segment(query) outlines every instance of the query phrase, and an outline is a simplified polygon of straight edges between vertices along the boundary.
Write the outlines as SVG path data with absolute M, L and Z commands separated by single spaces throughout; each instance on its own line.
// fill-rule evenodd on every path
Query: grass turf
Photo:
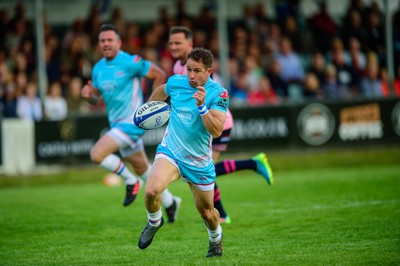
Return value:
M 232 225 L 223 225 L 224 235 L 224 257 L 209 259 L 205 258 L 208 246 L 207 232 L 194 208 L 192 196 L 187 186 L 179 181 L 171 184 L 170 190 L 184 199 L 177 222 L 173 225 L 167 224 L 158 232 L 151 246 L 143 251 L 137 247 L 138 238 L 146 220 L 142 190 L 133 206 L 122 208 L 123 187 L 104 187 L 99 181 L 106 172 L 98 168 L 75 168 L 56 174 L 13 178 L 5 177 L 0 179 L 0 265 L 215 265 L 398 265 L 400 261 L 400 149 L 396 148 L 380 149 L 344 150 L 292 153 L 272 152 L 269 157 L 276 176 L 274 186 L 268 187 L 266 181 L 250 170 L 220 177 L 216 180 L 221 190 L 223 203 L 232 220 Z M 247 155 L 231 155 L 243 159 Z

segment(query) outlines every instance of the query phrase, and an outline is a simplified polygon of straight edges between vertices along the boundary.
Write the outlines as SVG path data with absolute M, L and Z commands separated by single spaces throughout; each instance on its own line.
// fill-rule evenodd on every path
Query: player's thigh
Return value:
M 125 158 L 132 166 L 137 174 L 140 175 L 144 174 L 147 170 L 150 164 L 147 156 L 144 150 L 141 150 L 137 151 L 131 155 Z
M 146 189 L 159 191 L 163 191 L 171 183 L 180 178 L 180 174 L 178 168 L 174 165 L 168 160 L 164 158 L 157 158 L 152 165 L 146 187 Z
M 105 134 L 96 142 L 91 151 L 91 156 L 94 157 L 100 157 L 104 158 L 105 157 L 109 154 L 116 152 L 119 148 L 117 143 L 109 135 Z

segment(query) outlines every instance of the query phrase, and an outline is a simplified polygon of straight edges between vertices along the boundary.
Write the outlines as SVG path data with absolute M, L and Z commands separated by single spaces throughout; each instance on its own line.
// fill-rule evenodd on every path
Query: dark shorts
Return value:
M 213 139 L 212 143 L 212 147 L 213 151 L 215 151 L 222 152 L 227 150 L 227 147 L 230 140 L 230 137 L 231 129 L 228 129 L 223 131 L 220 137 Z

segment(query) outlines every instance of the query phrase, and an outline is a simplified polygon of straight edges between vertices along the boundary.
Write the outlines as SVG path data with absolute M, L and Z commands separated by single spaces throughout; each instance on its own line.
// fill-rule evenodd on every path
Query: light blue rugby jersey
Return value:
M 186 164 L 197 167 L 207 167 L 212 161 L 212 151 L 211 147 L 212 137 L 204 126 L 195 100 L 192 96 L 198 89 L 190 86 L 187 75 L 174 75 L 168 79 L 165 90 L 166 94 L 170 96 L 171 108 L 171 113 L 169 123 L 161 145 L 167 147 L 174 155 L 176 159 L 181 161 Z M 226 113 L 229 103 L 229 99 L 227 91 L 220 85 L 209 78 L 205 86 L 206 94 L 205 103 L 208 109 L 216 109 Z
M 118 55 L 114 59 L 110 60 L 103 58 L 95 65 L 92 74 L 92 85 L 101 92 L 107 111 L 108 119 L 111 126 L 116 123 L 132 123 L 131 119 L 134 112 L 143 102 L 143 96 L 140 84 L 140 78 L 146 75 L 150 68 L 151 63 L 137 55 L 131 55 L 123 51 L 119 51 Z

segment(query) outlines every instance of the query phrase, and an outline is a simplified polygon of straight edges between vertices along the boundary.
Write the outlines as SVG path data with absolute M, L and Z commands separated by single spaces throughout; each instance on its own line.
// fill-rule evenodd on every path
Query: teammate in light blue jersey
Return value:
M 104 57 L 97 63 L 93 69 L 92 76 L 92 83 L 93 87 L 97 88 L 103 97 L 104 102 L 107 107 L 107 113 L 109 122 L 111 126 L 120 123 L 126 123 L 131 124 L 132 110 L 136 110 L 143 102 L 143 97 L 139 79 L 146 76 L 150 69 L 151 63 L 137 55 L 131 55 L 123 51 L 119 51 L 116 57 L 111 60 L 108 60 Z M 140 134 L 143 132 L 137 132 Z
M 189 53 L 186 66 L 188 75 L 176 75 L 169 78 L 167 83 L 158 87 L 152 94 L 149 100 L 165 100 L 169 95 L 171 106 L 171 113 L 170 120 L 162 141 L 158 147 L 154 163 L 150 172 L 145 194 L 145 201 L 148 219 L 148 223 L 142 232 L 139 241 L 139 248 L 144 249 L 150 245 L 155 234 L 164 222 L 162 217 L 160 193 L 172 182 L 182 177 L 184 181 L 188 183 L 194 197 L 196 207 L 206 226 L 209 237 L 209 248 L 207 257 L 222 256 L 222 231 L 219 214 L 213 205 L 214 185 L 216 177 L 214 163 L 212 157 L 212 139 L 220 136 L 223 130 L 229 99 L 227 91 L 211 79 L 213 57 L 211 51 L 201 48 L 195 48 Z
M 123 205 L 127 206 L 134 201 L 140 188 L 140 179 L 129 170 L 121 159 L 113 153 L 118 151 L 132 166 L 141 179 L 147 180 L 150 164 L 146 155 L 141 138 L 145 131 L 133 125 L 132 119 L 134 111 L 144 102 L 140 84 L 141 77 L 147 78 L 153 81 L 154 88 L 166 81 L 166 74 L 161 68 L 137 55 L 130 55 L 120 49 L 121 41 L 117 29 L 111 25 L 106 24 L 100 29 L 99 44 L 104 56 L 95 66 L 92 73 L 92 79 L 82 88 L 82 97 L 92 104 L 97 104 L 102 98 L 106 107 L 109 124 L 111 129 L 101 137 L 91 150 L 91 160 L 108 170 L 121 176 L 126 183 L 126 194 Z M 168 222 L 174 222 L 180 202 L 179 198 L 174 196 L 166 189 L 162 194 L 162 201 L 167 210 Z

